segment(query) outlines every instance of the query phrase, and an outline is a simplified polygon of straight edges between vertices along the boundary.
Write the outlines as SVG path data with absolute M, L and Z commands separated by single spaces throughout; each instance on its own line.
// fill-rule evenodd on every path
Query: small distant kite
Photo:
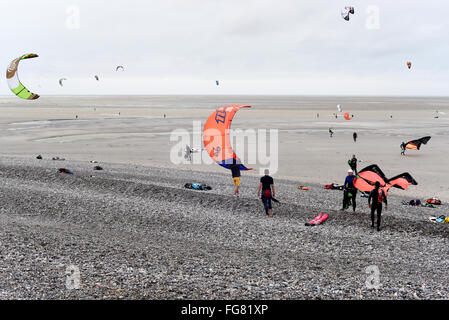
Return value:
M 346 6 L 343 10 L 342 8 L 341 14 L 342 18 L 347 21 L 349 21 L 349 16 L 350 14 L 354 14 L 354 7 L 348 6 Z
M 407 65 L 408 69 L 411 69 L 412 63 L 409 61 L 407 61 Z
M 18 66 L 21 60 L 29 59 L 38 57 L 38 55 L 33 53 L 25 54 L 13 60 L 9 65 L 6 71 L 6 76 L 8 85 L 11 91 L 18 97 L 23 99 L 32 100 L 38 99 L 39 95 L 33 93 L 28 90 L 20 81 L 18 75 Z
M 120 68 L 123 72 L 124 71 L 124 67 L 120 65 L 116 67 L 116 71 L 118 71 Z
M 68 80 L 66 78 L 63 78 L 59 79 L 59 84 L 62 88 L 63 86 L 63 81 Z
M 218 86 L 219 85 L 219 81 L 217 79 L 216 81 L 216 85 Z
M 342 110 L 341 105 L 337 105 L 337 108 L 338 112 L 342 112 Z
M 347 120 L 351 120 L 351 118 L 348 112 L 347 111 L 344 115 L 344 118 Z
M 96 75 L 94 76 L 97 81 L 99 81 L 99 77 Z

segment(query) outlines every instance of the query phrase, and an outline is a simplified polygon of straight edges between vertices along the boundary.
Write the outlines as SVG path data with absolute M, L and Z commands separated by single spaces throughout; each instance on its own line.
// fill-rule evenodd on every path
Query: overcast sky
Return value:
M 413 1 L 409 0 L 361 1 L 319 0 L 309 1 L 287 0 L 107 0 L 24 0 L 20 1 L 2 0 L 0 4 L 0 59 L 5 70 L 12 59 L 26 53 L 38 53 L 40 58 L 23 61 L 19 68 L 20 80 L 32 91 L 41 94 L 270 94 L 327 95 L 448 95 L 449 81 L 449 1 Z M 355 6 L 355 13 L 348 22 L 341 18 L 341 9 L 347 5 Z M 0 87 L 0 95 L 11 95 L 3 75 Z M 62 89 L 57 82 L 60 77 L 68 78 Z M 116 65 L 124 65 L 125 71 L 115 72 Z M 405 63 L 412 60 L 412 69 L 408 70 Z M 215 86 L 215 80 L 220 80 L 220 86 Z M 101 77 L 97 83 L 94 75 Z

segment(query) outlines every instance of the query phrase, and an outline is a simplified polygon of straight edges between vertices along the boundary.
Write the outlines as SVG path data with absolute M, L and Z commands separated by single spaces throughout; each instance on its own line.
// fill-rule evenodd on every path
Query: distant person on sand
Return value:
M 260 183 L 258 188 L 258 192 L 257 194 L 259 198 L 260 196 L 264 206 L 266 216 L 268 217 L 272 217 L 272 200 L 275 196 L 274 180 L 273 179 L 269 174 L 269 170 L 265 169 L 264 173 L 265 175 L 260 179 Z
M 166 118 L 166 114 L 162 115 L 165 117 L 163 118 Z
M 344 193 L 343 203 L 343 207 L 339 210 L 344 211 L 348 205 L 349 207 L 349 202 L 351 198 L 352 202 L 353 210 L 355 213 L 356 207 L 356 200 L 357 190 L 354 186 L 354 181 L 355 177 L 352 169 L 348 169 L 348 175 L 345 180 L 343 187 Z
M 357 159 L 355 155 L 356 154 L 353 154 L 351 159 L 347 161 L 349 162 L 348 163 L 350 167 L 357 176 Z
M 405 155 L 406 146 L 405 142 L 402 142 L 400 146 L 401 148 L 401 155 Z
M 330 127 L 329 129 L 329 134 L 332 139 L 334 133 Z
M 355 131 L 353 134 L 353 139 L 355 143 L 357 139 L 357 134 Z
M 238 197 L 239 195 L 240 177 L 240 164 L 237 164 L 237 162 L 235 158 L 233 158 L 233 162 L 230 166 L 231 171 L 233 180 L 235 186 L 234 195 Z
M 380 189 L 380 184 L 377 180 L 375 184 L 375 189 L 371 191 L 368 199 L 368 203 L 369 207 L 371 210 L 371 219 L 372 223 L 371 227 L 374 228 L 374 212 L 377 211 L 377 231 L 380 231 L 381 220 L 382 206 L 382 202 L 386 203 L 385 204 L 385 210 L 387 210 L 388 209 L 387 204 L 387 197 L 384 191 L 385 190 Z

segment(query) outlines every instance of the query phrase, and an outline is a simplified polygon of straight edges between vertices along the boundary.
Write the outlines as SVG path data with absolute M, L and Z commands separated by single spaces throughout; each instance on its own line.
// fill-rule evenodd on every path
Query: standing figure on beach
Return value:
M 331 138 L 333 137 L 333 133 L 334 133 L 330 127 L 329 130 L 329 134 Z
M 378 180 L 375 183 L 375 189 L 371 191 L 371 192 L 368 199 L 368 203 L 369 207 L 371 210 L 371 219 L 372 223 L 371 227 L 374 228 L 374 218 L 375 220 L 374 214 L 376 210 L 377 212 L 377 231 L 380 231 L 381 220 L 382 206 L 382 202 L 386 203 L 385 204 L 385 210 L 387 210 L 388 209 L 387 204 L 387 197 L 384 191 L 380 188 L 380 184 Z
M 348 169 L 348 175 L 345 180 L 343 187 L 344 193 L 343 203 L 343 207 L 339 210 L 344 211 L 349 205 L 350 199 L 352 202 L 353 210 L 355 213 L 356 207 L 356 200 L 357 190 L 354 185 L 354 181 L 355 177 L 352 169 Z
M 401 148 L 401 155 L 405 155 L 406 146 L 405 142 L 402 142 L 400 146 Z
M 355 143 L 357 139 L 357 134 L 355 131 L 353 134 L 353 139 Z
M 269 174 L 269 170 L 265 168 L 264 174 L 266 174 L 262 177 L 261 177 L 257 195 L 258 195 L 259 198 L 260 196 L 263 203 L 265 211 L 266 217 L 272 217 L 272 200 L 275 196 L 274 180 L 273 179 Z
M 348 160 L 348 163 L 353 172 L 357 175 L 357 159 L 354 153 L 352 156 L 352 159 Z
M 237 164 L 237 162 L 235 158 L 233 158 L 233 162 L 230 166 L 231 171 L 233 180 L 235 186 L 234 195 L 238 197 L 239 195 L 240 177 L 240 164 Z

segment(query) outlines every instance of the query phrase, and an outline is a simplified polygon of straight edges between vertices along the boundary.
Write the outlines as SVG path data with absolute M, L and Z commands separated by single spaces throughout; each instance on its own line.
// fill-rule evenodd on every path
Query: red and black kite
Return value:
M 420 149 L 421 144 L 427 144 L 427 143 L 431 138 L 431 136 L 427 136 L 422 138 L 410 141 L 405 144 L 405 148 L 407 149 L 418 150 Z
M 380 184 L 381 189 L 383 189 L 386 195 L 391 187 L 395 187 L 400 189 L 407 190 L 409 185 L 417 185 L 416 181 L 410 174 L 406 172 L 398 175 L 392 178 L 388 179 L 382 171 L 377 165 L 373 164 L 359 171 L 354 181 L 354 186 L 359 190 L 364 192 L 368 192 L 372 191 L 375 187 L 375 183 L 378 181 Z

